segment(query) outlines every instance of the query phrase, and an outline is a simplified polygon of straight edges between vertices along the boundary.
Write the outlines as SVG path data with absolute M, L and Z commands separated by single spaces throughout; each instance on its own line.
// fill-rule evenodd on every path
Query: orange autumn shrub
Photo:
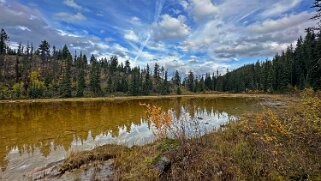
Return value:
M 155 132 L 153 133 L 159 138 L 163 138 L 167 137 L 167 131 L 170 127 L 172 122 L 172 117 L 169 111 L 163 111 L 161 107 L 159 106 L 147 104 L 141 104 L 141 105 L 146 107 L 147 111 L 146 109 L 147 116 L 149 120 L 156 128 Z

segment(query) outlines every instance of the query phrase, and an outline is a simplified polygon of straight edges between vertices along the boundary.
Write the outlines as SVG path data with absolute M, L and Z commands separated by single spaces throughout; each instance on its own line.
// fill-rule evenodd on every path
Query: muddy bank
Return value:
M 32 172 L 26 174 L 25 177 L 28 180 L 36 181 L 47 180 L 105 180 L 110 178 L 112 174 L 112 169 L 113 159 L 115 156 L 105 152 L 98 151 L 100 148 L 96 149 L 96 150 L 78 153 L 72 153 L 66 160 L 62 160 L 55 162 L 49 164 L 44 167 L 34 169 Z
M 111 160 L 103 161 L 92 161 L 88 163 L 82 165 L 78 168 L 66 171 L 62 171 L 60 167 L 61 167 L 61 164 L 55 163 L 54 162 L 52 166 L 43 168 L 41 169 L 35 170 L 27 175 L 26 174 L 26 178 L 27 180 L 38 181 L 44 181 L 49 180 L 56 181 L 60 181 L 88 180 L 96 180 L 103 181 L 112 180 L 112 169 L 113 159 L 109 159 Z
M 205 94 L 199 94 L 177 95 L 170 95 L 164 96 L 160 95 L 150 96 L 131 96 L 115 97 L 111 97 L 83 98 L 63 98 L 41 99 L 31 99 L 9 100 L 0 100 L 0 104 L 9 103 L 35 103 L 66 102 L 83 102 L 102 101 L 118 101 L 135 100 L 156 99 L 166 98 L 187 97 L 195 98 L 200 97 L 207 97 L 211 98 L 220 97 L 229 97 L 250 98 L 281 98 L 285 96 L 286 95 L 272 94 L 258 94 L 236 93 L 207 93 L 209 94 L 203 93 Z

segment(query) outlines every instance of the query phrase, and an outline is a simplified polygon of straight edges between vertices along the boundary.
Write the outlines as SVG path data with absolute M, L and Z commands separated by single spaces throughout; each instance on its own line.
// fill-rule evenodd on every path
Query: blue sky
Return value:
M 182 73 L 186 73 L 191 70 L 201 74 L 218 70 L 224 72 L 227 68 L 233 69 L 244 64 L 266 59 L 285 49 L 289 44 L 294 43 L 300 35 L 304 35 L 304 29 L 315 24 L 310 18 L 313 14 L 313 9 L 309 9 L 314 0 L 186 0 L 62 0 L 0 0 L 0 28 L 3 28 L 9 33 L 11 46 L 17 46 L 18 41 L 22 43 L 33 42 L 36 48 L 43 39 L 48 40 L 50 44 L 60 48 L 66 43 L 72 52 L 82 52 L 88 54 L 93 54 L 99 58 L 117 55 L 120 61 L 130 60 L 133 65 L 145 66 L 147 63 L 152 65 L 157 62 L 162 65 L 171 72 L 177 69 Z

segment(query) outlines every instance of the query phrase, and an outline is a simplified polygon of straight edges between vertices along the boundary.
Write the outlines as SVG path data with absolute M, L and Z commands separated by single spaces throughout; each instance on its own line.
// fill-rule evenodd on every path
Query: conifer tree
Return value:
M 166 95 L 169 94 L 170 90 L 169 89 L 168 77 L 167 73 L 168 75 L 167 71 L 164 71 L 164 78 L 161 88 L 161 93 L 162 95 Z
M 194 75 L 192 71 L 190 71 L 188 76 L 187 83 L 187 89 L 192 92 L 194 91 Z
M 8 39 L 9 41 L 9 36 L 7 34 L 4 29 L 1 29 L 0 36 L 0 55 L 2 55 L 6 54 L 7 44 Z
M 71 71 L 72 61 L 72 57 L 70 53 L 69 53 L 65 56 L 67 56 L 65 60 L 65 71 L 62 84 L 61 83 L 60 89 L 60 93 L 61 97 L 68 98 L 72 97 L 72 90 L 71 85 L 72 87 L 71 78 Z M 67 48 L 68 52 L 70 51 Z
M 153 88 L 152 81 L 150 77 L 150 69 L 148 63 L 146 67 L 146 72 L 145 79 L 143 87 L 143 91 L 145 95 L 149 95 Z
M 180 85 L 181 81 L 181 79 L 178 71 L 176 69 L 175 74 L 173 79 L 173 83 L 178 86 Z
M 40 53 L 41 57 L 43 61 L 47 61 L 48 58 L 50 54 L 50 47 L 49 43 L 45 40 L 42 40 L 40 44 L 38 50 Z M 66 58 L 65 56 L 64 59 L 68 58 L 67 56 L 69 56 L 68 53 L 69 52 L 70 55 L 70 53 L 68 49 L 67 47 L 66 47 L 68 51 L 68 52 L 66 52 Z
M 82 97 L 84 96 L 85 82 L 85 67 L 83 59 L 83 57 L 81 54 L 78 58 L 77 63 L 77 68 L 78 72 L 77 79 L 77 97 Z
M 90 90 L 97 96 L 101 94 L 100 77 L 101 70 L 100 69 L 100 65 L 97 61 L 97 60 L 94 55 L 92 55 L 90 60 L 91 64 L 90 78 L 90 82 L 89 87 L 90 85 Z

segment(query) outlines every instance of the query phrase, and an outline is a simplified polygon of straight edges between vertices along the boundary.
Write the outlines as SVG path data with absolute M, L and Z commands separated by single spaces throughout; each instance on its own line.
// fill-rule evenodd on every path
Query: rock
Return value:
M 57 165 L 65 160 L 59 160 L 61 161 L 54 162 L 49 164 L 42 168 L 37 168 L 35 169 L 31 172 L 26 175 L 29 178 L 34 181 L 39 180 L 41 180 L 45 178 L 51 178 L 59 176 L 63 174 L 61 170 Z
M 161 174 L 165 172 L 169 169 L 171 164 L 171 160 L 165 156 L 162 156 L 156 164 L 156 168 L 158 169 Z
M 277 101 L 267 101 L 260 103 L 264 106 L 273 107 L 277 107 L 286 105 L 286 103 L 285 102 Z
M 59 167 L 59 163 L 63 162 L 63 159 L 62 161 L 54 162 L 49 164 L 45 167 L 39 168 L 34 169 L 33 171 L 26 175 L 26 180 L 39 181 L 44 181 L 51 180 L 49 181 L 72 180 L 98 180 L 105 181 L 112 180 L 112 173 L 113 175 L 112 169 L 113 159 L 107 159 L 109 160 L 103 162 L 97 161 L 90 162 L 83 165 L 79 168 L 63 172 Z
M 106 181 L 113 180 L 112 177 L 112 173 L 113 175 L 112 169 L 113 159 L 110 159 L 101 163 L 100 161 L 93 162 L 86 165 L 83 165 L 81 168 L 72 170 L 72 171 L 64 173 L 60 178 L 55 180 L 64 180 L 62 181 L 71 180 L 93 180 Z

